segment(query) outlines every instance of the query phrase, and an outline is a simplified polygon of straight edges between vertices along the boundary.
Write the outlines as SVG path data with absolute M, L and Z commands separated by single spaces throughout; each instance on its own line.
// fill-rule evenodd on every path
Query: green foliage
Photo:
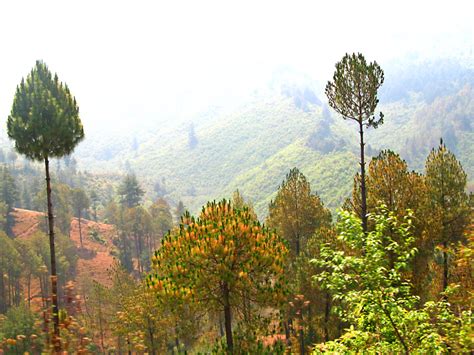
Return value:
M 383 123 L 383 115 L 381 112 L 378 120 L 373 115 L 379 101 L 377 97 L 377 92 L 384 81 L 384 75 L 383 71 L 375 61 L 371 63 L 367 63 L 363 55 L 354 53 L 353 55 L 346 54 L 340 62 L 336 63 L 336 70 L 333 77 L 333 81 L 327 83 L 325 91 L 329 101 L 329 105 L 346 119 L 351 119 L 356 121 L 360 124 L 364 123 L 367 127 L 372 127 L 376 128 Z
M 433 211 L 438 211 L 441 225 L 441 230 L 436 241 L 442 244 L 443 248 L 443 289 L 446 289 L 448 285 L 449 273 L 448 249 L 455 243 L 459 241 L 465 241 L 463 234 L 466 227 L 469 222 L 471 209 L 469 205 L 469 198 L 465 191 L 466 185 L 467 177 L 460 163 L 441 141 L 437 150 L 433 149 L 428 157 L 426 161 L 426 179 L 430 204 Z
M 120 197 L 120 202 L 125 206 L 129 208 L 136 207 L 140 202 L 143 196 L 144 192 L 139 185 L 137 178 L 134 174 L 128 174 L 124 179 L 120 185 L 117 192 Z
M 15 141 L 15 147 L 18 152 L 33 160 L 43 160 L 49 157 L 60 157 L 71 153 L 75 147 L 84 137 L 83 128 L 79 116 L 79 110 L 75 99 L 71 94 L 67 85 L 59 81 L 57 75 L 53 77 L 47 66 L 42 61 L 37 61 L 35 66 L 25 80 L 22 80 L 17 88 L 11 112 L 7 122 L 8 136 Z
M 74 214 L 75 216 L 80 218 L 83 214 L 84 210 L 88 209 L 90 205 L 90 200 L 85 191 L 79 188 L 78 188 L 71 190 L 72 199 L 71 197 Z
M 55 207 L 55 225 L 62 234 L 69 235 L 72 215 L 72 202 L 71 200 L 72 196 L 71 189 L 68 185 L 57 183 L 52 191 L 52 202 Z M 41 211 L 46 213 L 47 209 L 46 189 L 41 189 L 35 197 L 33 202 L 33 206 L 37 211 Z M 47 220 L 42 220 L 42 229 L 45 233 L 47 230 Z
M 18 200 L 18 190 L 14 178 L 9 171 L 5 165 L 0 172 L 1 176 L 0 183 L 0 203 L 5 205 L 4 209 L 1 213 L 4 220 L 4 230 L 9 236 L 13 236 L 12 228 L 14 224 L 14 218 L 11 214 L 15 205 Z
M 149 210 L 152 220 L 154 230 L 158 235 L 161 239 L 173 226 L 173 219 L 168 202 L 162 198 L 158 198 L 153 205 L 150 206 Z
M 318 195 L 311 193 L 310 185 L 306 178 L 297 168 L 292 168 L 280 186 L 275 200 L 270 203 L 269 210 L 269 216 L 267 222 L 271 227 L 276 228 L 277 232 L 288 241 L 293 258 L 299 255 L 301 250 L 305 248 L 306 241 L 318 228 L 329 225 L 331 221 L 331 214 L 324 206 Z
M 330 246 L 322 246 L 321 256 L 313 262 L 326 270 L 314 277 L 342 304 L 339 313 L 350 326 L 338 340 L 318 345 L 315 351 L 351 352 L 412 353 L 436 353 L 455 349 L 465 351 L 471 342 L 467 331 L 473 322 L 470 311 L 456 317 L 445 299 L 438 302 L 427 302 L 422 309 L 417 308 L 418 298 L 411 293 L 411 284 L 405 277 L 409 262 L 415 254 L 414 239 L 411 234 L 412 218 L 410 213 L 401 220 L 383 206 L 377 214 L 370 215 L 370 219 L 375 225 L 374 230 L 367 233 L 363 232 L 359 219 L 347 212 L 341 212 L 338 228 L 339 233 L 338 238 L 343 245 L 339 251 Z
M 24 304 L 20 304 L 20 305 L 10 308 L 5 315 L 0 321 L 0 337 L 4 342 L 6 338 L 11 340 L 6 342 L 11 344 L 12 352 L 22 350 L 23 352 L 33 350 L 38 353 L 41 351 L 43 339 L 40 335 L 41 331 L 36 324 L 39 320 L 36 314 Z M 6 349 L 8 354 L 8 344 Z
M 163 241 L 161 248 L 156 251 L 153 260 L 153 272 L 147 278 L 147 283 L 150 289 L 154 289 L 160 299 L 175 302 L 197 303 L 209 311 L 223 311 L 225 316 L 227 346 L 232 349 L 232 313 L 242 309 L 244 314 L 249 312 L 249 308 L 278 305 L 285 293 L 285 279 L 283 270 L 286 260 L 287 249 L 282 239 L 253 218 L 248 208 L 235 209 L 228 200 L 217 202 L 209 202 L 202 210 L 201 215 L 197 218 L 186 215 L 178 230 L 170 232 Z

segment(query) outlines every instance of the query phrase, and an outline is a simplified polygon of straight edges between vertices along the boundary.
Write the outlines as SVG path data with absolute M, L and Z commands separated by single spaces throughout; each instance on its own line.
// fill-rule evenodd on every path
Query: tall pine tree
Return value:
M 449 249 L 455 243 L 463 239 L 463 233 L 469 221 L 469 198 L 465 190 L 466 188 L 467 176 L 461 165 L 452 152 L 450 152 L 441 139 L 439 147 L 432 150 L 427 158 L 425 166 L 426 173 L 426 177 L 431 205 L 433 210 L 439 212 L 442 226 L 442 230 L 437 242 L 441 243 L 443 247 L 443 289 L 447 289 L 449 278 Z
M 380 112 L 378 119 L 374 115 L 375 110 L 378 103 L 377 91 L 384 81 L 384 75 L 383 71 L 375 61 L 371 63 L 367 63 L 363 55 L 359 54 L 345 55 L 340 62 L 336 63 L 336 70 L 334 74 L 332 82 L 328 82 L 325 91 L 329 101 L 329 105 L 346 119 L 350 119 L 356 122 L 359 128 L 360 144 L 360 165 L 361 217 L 363 230 L 367 233 L 367 199 L 365 171 L 365 154 L 364 127 L 367 128 L 371 127 L 376 128 L 383 123 L 383 114 Z
M 79 117 L 79 109 L 75 99 L 71 94 L 67 85 L 60 82 L 57 75 L 53 76 L 44 62 L 38 60 L 25 81 L 23 78 L 16 91 L 10 115 L 7 122 L 8 137 L 15 141 L 15 150 L 32 160 L 43 161 L 45 165 L 46 185 L 48 208 L 48 216 L 51 268 L 52 296 L 52 310 L 54 325 L 54 342 L 56 351 L 60 351 L 59 330 L 59 319 L 55 248 L 53 206 L 51 200 L 51 189 L 49 165 L 51 158 L 58 158 L 71 154 L 75 147 L 84 137 L 83 127 Z

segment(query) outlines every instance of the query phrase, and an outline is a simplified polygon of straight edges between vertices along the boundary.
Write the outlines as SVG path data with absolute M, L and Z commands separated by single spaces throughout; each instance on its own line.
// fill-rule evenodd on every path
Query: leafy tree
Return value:
M 463 240 L 463 233 L 469 221 L 469 198 L 465 191 L 467 177 L 460 163 L 453 154 L 446 147 L 441 140 L 439 147 L 435 150 L 433 149 L 427 158 L 425 166 L 429 197 L 432 209 L 439 211 L 442 230 L 438 240 L 443 245 L 443 289 L 447 289 L 449 277 L 449 249 L 456 242 Z
M 201 215 L 197 218 L 186 215 L 179 229 L 170 233 L 163 241 L 161 248 L 156 251 L 153 260 L 153 272 L 147 278 L 148 287 L 156 290 L 158 297 L 181 299 L 199 302 L 209 310 L 224 311 L 225 331 L 228 351 L 233 351 L 232 319 L 244 295 L 252 299 L 254 303 L 262 305 L 274 305 L 284 294 L 284 267 L 287 249 L 281 238 L 252 218 L 248 208 L 240 210 L 234 208 L 229 201 L 223 200 L 218 203 L 210 201 L 202 210 Z
M 349 352 L 406 353 L 439 353 L 454 350 L 464 352 L 472 343 L 468 335 L 472 317 L 470 312 L 464 312 L 459 318 L 454 314 L 445 300 L 438 302 L 428 302 L 422 308 L 418 307 L 419 298 L 411 294 L 411 283 L 404 277 L 410 261 L 416 253 L 414 238 L 411 234 L 412 224 L 411 213 L 400 220 L 383 206 L 376 214 L 369 214 L 369 221 L 375 225 L 374 230 L 365 233 L 358 218 L 348 212 L 341 212 L 340 220 L 338 224 L 338 238 L 343 247 L 336 251 L 332 245 L 324 245 L 321 249 L 321 257 L 312 261 L 325 270 L 313 277 L 343 305 L 338 312 L 349 325 L 345 334 L 335 341 L 321 344 L 316 348 L 317 352 L 329 352 L 344 353 Z M 389 251 L 393 256 L 392 262 L 388 256 Z M 359 253 L 362 246 L 366 252 Z
M 377 97 L 377 92 L 384 80 L 384 75 L 383 71 L 375 61 L 371 63 L 367 63 L 363 55 L 354 53 L 353 55 L 346 54 L 340 62 L 336 63 L 336 70 L 333 77 L 333 81 L 327 83 L 325 91 L 329 101 L 329 105 L 346 119 L 354 120 L 359 126 L 360 145 L 361 189 L 361 218 L 364 231 L 367 231 L 367 195 L 365 181 L 364 126 L 367 128 L 371 127 L 376 128 L 383 123 L 383 115 L 380 111 L 379 119 L 374 116 L 374 112 L 379 101 Z
M 270 203 L 269 210 L 268 225 L 276 229 L 278 233 L 288 241 L 292 257 L 294 258 L 300 255 L 301 250 L 303 249 L 308 238 L 312 236 L 318 227 L 330 224 L 331 218 L 329 211 L 324 207 L 322 202 L 317 194 L 312 194 L 310 185 L 306 178 L 297 168 L 293 168 L 286 176 L 285 180 L 279 188 L 276 198 Z
M 411 210 L 414 214 L 412 232 L 418 252 L 412 260 L 410 267 L 416 294 L 424 300 L 429 297 L 430 289 L 431 270 L 430 265 L 434 255 L 434 241 L 440 231 L 440 226 L 437 213 L 430 207 L 428 192 L 424 176 L 412 171 L 408 171 L 407 163 L 397 154 L 389 150 L 384 150 L 371 160 L 367 171 L 366 184 L 368 194 L 367 203 L 367 213 L 375 213 L 379 204 L 384 204 L 388 210 L 394 213 L 398 218 L 402 218 Z M 345 207 L 360 215 L 360 176 L 358 173 L 354 180 L 352 199 Z M 369 225 L 369 230 L 373 229 L 374 225 Z M 391 251 L 387 255 L 392 258 Z
M 39 320 L 35 313 L 23 304 L 10 308 L 6 314 L 4 319 L 0 322 L 0 335 L 1 339 L 11 339 L 16 340 L 17 353 L 23 352 L 24 353 L 30 351 L 37 353 L 41 353 L 42 344 L 41 343 L 42 339 L 37 336 L 40 334 L 40 330 L 36 324 Z
M 54 340 L 57 351 L 60 347 L 59 339 L 59 315 L 57 295 L 55 247 L 54 238 L 54 221 L 49 168 L 49 159 L 71 154 L 75 147 L 84 137 L 84 132 L 79 116 L 79 110 L 75 99 L 71 94 L 67 85 L 60 82 L 56 74 L 54 78 L 45 63 L 37 61 L 35 66 L 25 80 L 23 79 L 17 88 L 10 116 L 8 117 L 7 126 L 8 136 L 15 141 L 15 149 L 21 154 L 32 160 L 43 161 L 45 165 L 49 228 L 52 290 L 52 307 L 54 326 Z
M 144 194 L 144 192 L 140 186 L 136 177 L 134 174 L 128 174 L 124 179 L 120 185 L 118 189 L 118 194 L 120 197 L 120 201 L 125 207 L 130 208 L 135 207 L 140 204 L 140 202 Z
M 90 200 L 85 191 L 79 188 L 72 190 L 72 201 L 74 213 L 78 220 L 79 232 L 81 248 L 83 247 L 82 233 L 81 226 L 81 219 L 83 212 L 83 211 L 88 209 L 90 205 Z

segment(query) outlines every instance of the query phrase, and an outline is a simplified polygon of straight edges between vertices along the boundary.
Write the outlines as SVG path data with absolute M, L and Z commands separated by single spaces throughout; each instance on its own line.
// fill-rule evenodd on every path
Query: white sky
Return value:
M 315 78 L 327 80 L 332 73 L 334 64 L 345 52 L 362 51 L 369 60 L 385 61 L 415 50 L 425 54 L 434 51 L 440 54 L 453 50 L 473 50 L 474 32 L 474 1 L 399 1 L 263 1 L 157 1 L 93 1 L 5 0 L 0 3 L 0 121 L 3 128 L 10 109 L 16 85 L 31 69 L 36 59 L 43 59 L 62 81 L 66 81 L 79 102 L 83 123 L 110 122 L 119 117 L 161 112 L 159 108 L 172 101 L 171 112 L 182 93 L 210 100 L 214 94 L 251 87 L 278 67 L 286 65 L 311 74 Z

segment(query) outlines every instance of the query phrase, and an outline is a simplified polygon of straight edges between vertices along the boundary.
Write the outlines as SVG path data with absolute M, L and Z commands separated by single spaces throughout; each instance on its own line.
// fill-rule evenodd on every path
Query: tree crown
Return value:
M 333 77 L 333 81 L 327 83 L 325 91 L 329 101 L 329 105 L 346 119 L 352 119 L 361 123 L 365 123 L 367 127 L 371 126 L 376 128 L 383 123 L 383 114 L 380 112 L 378 120 L 374 115 L 375 110 L 378 103 L 377 91 L 384 81 L 384 73 L 380 66 L 375 62 L 368 63 L 362 54 L 357 54 L 353 53 L 352 55 L 346 54 L 340 62 L 336 63 L 336 70 Z
M 57 75 L 52 75 L 45 63 L 38 61 L 25 80 L 22 80 L 16 91 L 11 111 L 7 123 L 8 136 L 15 141 L 15 147 L 18 152 L 33 160 L 42 160 L 49 157 L 59 157 L 70 154 L 78 143 L 84 138 L 83 127 L 79 117 L 79 109 L 75 99 L 71 94 L 67 85 L 59 81 Z

